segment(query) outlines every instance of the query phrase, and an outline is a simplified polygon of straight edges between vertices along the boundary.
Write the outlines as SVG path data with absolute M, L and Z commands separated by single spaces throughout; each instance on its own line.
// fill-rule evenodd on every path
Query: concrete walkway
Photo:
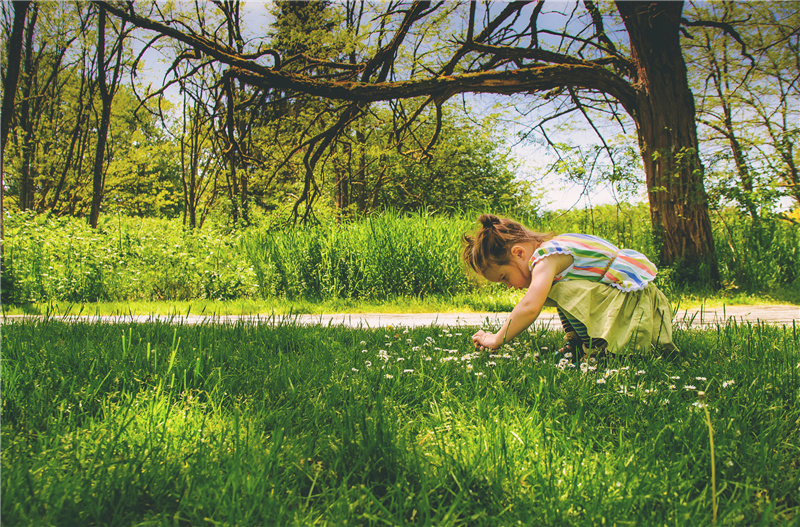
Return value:
M 162 322 L 191 325 L 216 323 L 231 324 L 241 321 L 247 323 L 272 325 L 291 324 L 373 328 L 392 326 L 397 327 L 444 326 L 484 327 L 499 326 L 505 321 L 507 313 L 413 313 L 409 314 L 332 314 L 302 315 L 206 316 L 194 315 L 182 316 L 150 315 L 90 316 L 54 316 L 52 320 L 116 323 L 127 323 Z M 764 323 L 782 325 L 800 324 L 800 306 L 784 305 L 755 305 L 679 310 L 674 317 L 675 327 L 706 327 L 733 321 L 737 323 Z M 560 323 L 556 313 L 548 312 L 541 315 L 535 323 L 536 327 L 560 329 Z M 3 317 L 3 323 L 25 320 L 43 320 L 41 316 L 20 315 Z

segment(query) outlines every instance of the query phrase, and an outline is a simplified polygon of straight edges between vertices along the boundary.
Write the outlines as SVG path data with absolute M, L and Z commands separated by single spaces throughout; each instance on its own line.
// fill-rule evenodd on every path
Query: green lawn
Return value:
M 585 369 L 554 356 L 562 335 L 536 330 L 494 355 L 471 350 L 468 328 L 354 330 L 316 327 L 233 325 L 171 326 L 164 324 L 123 325 L 26 321 L 2 326 L 2 525 L 397 525 L 712 525 L 716 501 L 719 525 L 798 525 L 800 518 L 800 333 L 796 327 L 733 325 L 707 330 L 675 330 L 680 352 L 670 356 L 629 359 L 611 358 Z M 712 448 L 706 414 L 713 429 L 713 478 Z
M 5 315 L 132 315 L 173 315 L 200 314 L 221 316 L 240 315 L 347 313 L 421 313 L 444 312 L 510 312 L 522 296 L 522 292 L 498 288 L 481 289 L 474 292 L 456 295 L 416 297 L 397 297 L 381 301 L 367 301 L 355 299 L 301 300 L 290 300 L 278 298 L 263 299 L 164 301 L 97 302 L 91 303 L 51 302 L 45 303 L 1 306 Z M 690 294 L 680 295 L 672 299 L 673 308 L 687 309 L 704 307 L 719 307 L 725 305 L 800 304 L 796 294 L 788 292 L 784 295 L 756 295 L 720 293 L 714 296 Z

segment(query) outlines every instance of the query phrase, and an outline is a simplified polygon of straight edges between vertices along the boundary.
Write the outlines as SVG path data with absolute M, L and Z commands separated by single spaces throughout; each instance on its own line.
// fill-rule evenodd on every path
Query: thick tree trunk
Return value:
M 698 152 L 694 99 L 689 87 L 679 40 L 679 28 L 682 6 L 681 2 L 618 2 L 617 6 L 629 33 L 632 61 L 638 77 L 634 83 L 637 99 L 635 118 L 648 189 L 652 224 L 660 243 L 661 264 L 674 265 L 682 280 L 705 282 L 716 288 L 719 284 L 719 275 L 709 215 L 707 195 L 703 183 L 703 169 Z

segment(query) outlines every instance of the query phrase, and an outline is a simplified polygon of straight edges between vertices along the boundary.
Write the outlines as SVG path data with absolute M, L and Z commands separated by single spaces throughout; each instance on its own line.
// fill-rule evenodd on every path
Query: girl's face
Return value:
M 504 284 L 515 289 L 525 289 L 529 287 L 531 280 L 531 272 L 528 267 L 527 263 L 530 256 L 526 250 L 516 251 L 514 249 L 520 246 L 515 246 L 512 250 L 510 263 L 502 265 L 493 264 L 486 268 L 482 274 L 484 278 L 490 281 Z

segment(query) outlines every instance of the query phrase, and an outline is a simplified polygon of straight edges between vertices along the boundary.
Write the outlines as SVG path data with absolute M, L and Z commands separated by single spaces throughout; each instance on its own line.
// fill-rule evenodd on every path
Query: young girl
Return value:
M 490 333 L 480 330 L 472 336 L 476 347 L 494 349 L 513 339 L 534 322 L 545 305 L 555 306 L 571 344 L 580 346 L 587 355 L 595 349 L 616 353 L 647 351 L 654 347 L 666 350 L 676 349 L 672 341 L 671 310 L 667 299 L 652 282 L 657 272 L 656 267 L 641 253 L 627 249 L 620 249 L 602 238 L 583 234 L 544 234 L 531 231 L 516 221 L 485 214 L 478 219 L 482 226 L 474 236 L 464 235 L 463 258 L 469 267 L 492 282 L 500 282 L 517 289 L 528 288 L 526 293 L 497 333 Z

